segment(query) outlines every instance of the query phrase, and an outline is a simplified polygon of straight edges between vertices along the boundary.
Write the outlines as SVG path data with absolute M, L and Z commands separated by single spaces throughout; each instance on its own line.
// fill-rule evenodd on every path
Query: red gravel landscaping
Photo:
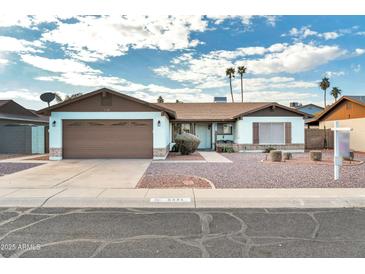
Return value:
M 212 182 L 216 188 L 324 188 L 328 187 L 343 188 L 360 188 L 365 187 L 365 164 L 346 166 L 342 166 L 342 179 L 337 182 L 333 180 L 333 166 L 308 162 L 300 164 L 279 163 L 275 164 L 270 164 L 262 162 L 267 156 L 262 153 L 225 153 L 224 156 L 232 161 L 232 163 L 163 163 L 153 162 L 146 171 L 145 176 L 164 176 L 168 175 L 181 176 L 196 176 L 205 178 Z M 309 157 L 308 153 L 293 154 L 294 159 L 304 159 Z M 365 154 L 355 154 L 355 159 L 365 161 Z M 331 152 L 324 152 L 323 159 L 328 159 L 334 156 Z M 168 185 L 168 181 L 163 183 Z
M 141 180 L 137 186 L 137 188 L 212 188 L 209 182 L 205 179 L 194 176 L 174 175 L 158 175 L 154 176 L 144 176 Z

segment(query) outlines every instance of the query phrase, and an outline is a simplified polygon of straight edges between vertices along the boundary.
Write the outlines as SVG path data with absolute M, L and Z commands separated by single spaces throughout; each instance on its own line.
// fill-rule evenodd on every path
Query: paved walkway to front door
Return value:
M 199 152 L 207 162 L 218 163 L 231 163 L 233 162 L 220 154 L 214 151 L 199 151 Z

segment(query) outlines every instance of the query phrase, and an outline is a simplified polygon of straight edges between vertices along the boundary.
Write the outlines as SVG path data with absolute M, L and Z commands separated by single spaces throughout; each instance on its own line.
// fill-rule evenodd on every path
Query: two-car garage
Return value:
M 153 120 L 63 120 L 63 158 L 77 158 L 79 159 L 86 158 L 153 158 Z

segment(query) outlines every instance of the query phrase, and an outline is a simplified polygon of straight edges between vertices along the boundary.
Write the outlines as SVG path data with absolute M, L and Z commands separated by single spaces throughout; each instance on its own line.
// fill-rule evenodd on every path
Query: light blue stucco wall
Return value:
M 290 122 L 292 126 L 292 144 L 304 144 L 304 121 L 303 117 L 243 117 L 242 120 L 236 120 L 236 131 L 234 142 L 238 144 L 253 144 L 253 139 L 252 124 L 255 122 Z
M 50 139 L 50 148 L 62 148 L 62 120 L 73 120 L 102 119 L 100 120 L 109 119 L 123 119 L 134 120 L 149 119 L 153 120 L 153 148 L 156 149 L 161 148 L 165 148 L 169 145 L 170 141 L 169 134 L 170 130 L 169 119 L 160 112 L 52 112 L 50 119 L 50 125 L 49 129 Z M 158 126 L 158 121 L 160 121 L 160 126 Z M 55 122 L 55 126 L 53 126 L 53 122 Z
M 45 153 L 45 127 L 43 126 L 32 126 L 32 131 L 31 129 L 32 135 L 32 154 L 41 154 Z

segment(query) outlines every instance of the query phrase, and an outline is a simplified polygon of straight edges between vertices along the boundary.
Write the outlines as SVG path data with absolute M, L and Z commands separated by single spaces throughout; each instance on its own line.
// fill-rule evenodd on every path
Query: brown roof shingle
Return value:
M 250 112 L 273 104 L 275 103 L 261 102 L 253 102 L 249 103 L 156 103 L 156 105 L 170 109 L 176 113 L 176 120 L 181 120 L 192 121 L 196 120 L 203 121 L 217 121 L 234 120 L 238 116 L 245 113 Z

